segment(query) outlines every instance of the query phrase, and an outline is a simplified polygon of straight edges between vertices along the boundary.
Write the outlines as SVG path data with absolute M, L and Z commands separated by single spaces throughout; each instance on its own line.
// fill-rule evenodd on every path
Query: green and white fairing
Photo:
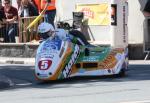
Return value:
M 42 80 L 52 80 L 63 79 L 78 76 L 100 76 L 109 75 L 120 74 L 120 73 L 124 74 L 128 66 L 128 62 L 127 59 L 128 53 L 127 49 L 121 48 L 113 48 L 106 46 L 94 46 L 90 47 L 86 46 L 80 46 L 76 44 L 74 44 L 68 41 L 63 41 L 59 39 L 53 40 L 47 39 L 41 43 L 37 51 L 35 67 L 35 74 L 37 79 Z

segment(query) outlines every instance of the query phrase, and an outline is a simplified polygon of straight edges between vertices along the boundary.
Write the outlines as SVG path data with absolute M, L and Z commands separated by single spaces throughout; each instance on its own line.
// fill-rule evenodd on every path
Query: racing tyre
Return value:
M 118 72 L 120 73 L 116 75 L 119 77 L 125 77 L 126 75 L 126 70 L 124 68 L 120 70 L 122 71 Z

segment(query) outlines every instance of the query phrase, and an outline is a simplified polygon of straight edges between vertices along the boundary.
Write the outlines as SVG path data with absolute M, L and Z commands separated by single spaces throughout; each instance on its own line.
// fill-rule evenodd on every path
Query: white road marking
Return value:
M 136 101 L 124 102 L 120 102 L 123 103 L 150 103 L 150 100 L 145 100 L 143 101 Z

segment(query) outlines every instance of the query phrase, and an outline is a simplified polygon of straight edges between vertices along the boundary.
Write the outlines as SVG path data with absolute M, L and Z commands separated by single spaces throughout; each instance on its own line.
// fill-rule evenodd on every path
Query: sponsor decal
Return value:
M 109 4 L 107 3 L 99 3 L 101 4 L 97 3 L 99 4 L 77 4 L 76 9 L 78 12 L 83 12 L 86 19 L 88 20 L 87 25 L 110 25 L 109 10 Z
M 126 9 L 124 5 L 123 8 L 123 42 L 126 43 L 127 42 L 126 39 L 126 27 L 125 18 L 126 14 L 125 13 Z
M 117 52 L 112 51 L 103 61 L 99 63 L 99 68 L 106 69 L 110 69 L 114 67 L 116 65 L 117 61 L 115 57 L 116 53 Z
M 53 40 L 49 40 L 45 42 L 43 46 L 43 50 L 48 50 L 46 49 L 52 50 L 50 49 L 56 50 L 60 50 L 62 42 L 62 41 L 58 39 L 54 41 Z
M 54 49 L 53 49 L 50 47 L 43 47 L 40 51 L 40 53 L 45 54 L 47 54 L 52 53 L 57 54 L 58 50 Z
M 99 68 L 106 69 L 113 69 L 117 63 L 117 62 L 121 60 L 123 56 L 122 52 L 125 50 L 121 48 L 117 48 L 119 49 L 115 49 L 112 51 L 111 52 L 103 61 L 99 63 Z
M 53 59 L 54 57 L 54 55 L 50 54 L 45 54 L 43 53 L 41 54 L 37 57 L 42 58 L 49 58 Z
M 83 61 L 85 62 L 89 61 L 87 62 L 94 62 L 98 60 L 99 56 L 91 56 L 93 57 L 88 58 L 90 57 L 84 59 Z
M 81 12 L 83 12 L 85 16 L 89 17 L 90 18 L 94 19 L 94 11 L 93 11 L 89 8 L 82 8 Z
M 71 71 L 72 66 L 75 62 L 80 52 L 79 51 L 79 47 L 80 46 L 76 45 L 73 53 L 71 56 L 70 61 L 67 63 L 62 72 L 64 76 L 64 78 L 67 78 L 69 75 Z
M 39 60 L 38 66 L 40 70 L 48 70 L 50 67 L 52 63 L 52 61 L 50 60 L 41 60 L 40 62 Z

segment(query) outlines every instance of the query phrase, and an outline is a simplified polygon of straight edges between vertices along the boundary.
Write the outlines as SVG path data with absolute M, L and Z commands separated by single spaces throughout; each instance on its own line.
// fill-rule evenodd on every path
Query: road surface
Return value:
M 47 83 L 42 83 L 35 80 L 34 73 L 34 68 L 33 66 L 23 65 L 9 65 L 5 64 L 0 66 L 0 74 L 1 74 L 9 78 L 10 78 L 12 87 L 0 90 L 0 102 L 3 103 L 150 103 L 150 64 L 149 62 L 141 61 L 134 61 L 130 63 L 129 67 L 129 71 L 127 71 L 127 76 L 122 78 L 118 78 L 114 77 L 106 78 L 102 77 L 90 78 L 79 79 L 79 78 L 68 80 L 59 81 L 55 81 Z

